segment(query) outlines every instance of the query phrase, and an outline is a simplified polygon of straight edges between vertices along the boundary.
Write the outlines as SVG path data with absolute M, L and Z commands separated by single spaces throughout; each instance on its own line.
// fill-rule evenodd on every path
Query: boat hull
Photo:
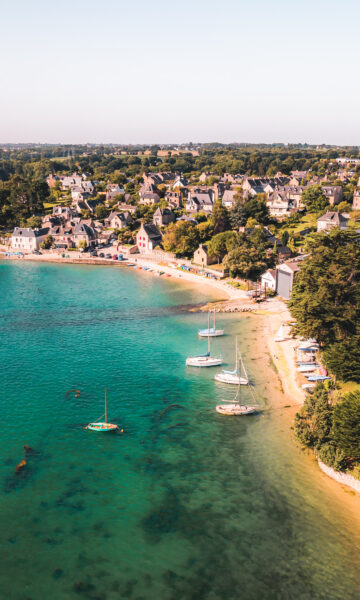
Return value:
M 215 375 L 214 379 L 219 382 L 227 384 L 240 385 L 248 385 L 249 381 L 245 378 L 235 374 L 234 374 L 219 373 Z
M 91 423 L 84 429 L 100 432 L 112 432 L 117 430 L 118 426 L 114 424 L 108 423 L 104 423 L 98 422 L 100 423 Z
M 223 336 L 224 334 L 224 330 L 218 329 L 220 330 L 209 330 L 211 331 L 205 330 L 200 330 L 198 333 L 199 337 L 216 337 Z
M 186 366 L 199 367 L 210 367 L 222 365 L 223 361 L 221 358 L 203 357 L 188 357 L 186 360 Z
M 251 406 L 245 406 L 237 404 L 229 405 L 223 404 L 225 405 L 216 405 L 216 411 L 220 414 L 230 416 L 243 416 L 247 415 L 254 414 L 258 411 L 257 407 Z

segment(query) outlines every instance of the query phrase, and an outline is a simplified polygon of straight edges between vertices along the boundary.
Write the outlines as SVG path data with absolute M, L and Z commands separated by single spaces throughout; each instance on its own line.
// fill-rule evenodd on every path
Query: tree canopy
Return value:
M 316 212 L 323 211 L 328 205 L 328 201 L 320 185 L 306 187 L 302 193 L 302 201 L 306 207 L 309 212 Z
M 297 323 L 296 327 L 299 334 L 306 337 L 315 337 L 320 344 L 327 345 L 347 339 L 358 334 L 358 328 L 360 312 L 360 249 L 358 234 L 333 228 L 329 233 L 317 233 L 308 237 L 306 248 L 310 253 L 309 257 L 302 262 L 300 270 L 296 276 L 289 305 L 291 312 Z

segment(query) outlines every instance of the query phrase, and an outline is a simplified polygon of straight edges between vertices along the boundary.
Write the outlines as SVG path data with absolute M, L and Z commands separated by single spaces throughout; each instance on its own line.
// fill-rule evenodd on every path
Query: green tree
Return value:
M 254 247 L 247 243 L 240 244 L 242 245 L 237 246 L 226 255 L 223 261 L 224 267 L 228 269 L 230 276 L 246 278 L 253 280 L 257 280 L 262 273 L 266 271 L 268 265 L 264 251 L 255 247 Z
M 222 205 L 221 201 L 217 201 L 214 206 L 212 212 L 210 221 L 213 227 L 214 233 L 215 234 L 221 233 L 230 229 L 230 221 L 228 211 L 225 206 Z
M 41 228 L 42 222 L 42 220 L 40 216 L 34 216 L 33 214 L 33 216 L 27 219 L 26 222 L 26 226 L 32 228 Z
M 332 436 L 338 448 L 345 453 L 349 462 L 360 460 L 360 390 L 347 394 L 341 402 L 335 405 L 334 410 Z
M 44 241 L 40 243 L 40 247 L 43 249 L 50 249 L 53 243 L 53 239 L 51 235 L 47 235 L 49 236 L 46 236 L 45 240 L 42 240 Z
M 328 393 L 323 384 L 318 384 L 315 389 L 313 394 L 307 396 L 303 405 L 295 417 L 294 427 L 296 436 L 302 444 L 320 450 L 323 444 L 328 443 L 331 438 L 330 434 L 332 425 L 332 419 L 333 409 L 329 401 Z
M 187 221 L 178 221 L 177 224 L 173 223 L 168 226 L 164 234 L 162 242 L 164 251 L 175 252 L 177 256 L 182 256 L 191 258 L 199 243 L 199 234 L 195 225 Z
M 197 223 L 199 224 L 195 226 L 198 232 L 199 240 L 200 243 L 203 243 L 209 240 L 212 236 L 214 232 L 213 225 L 209 222 L 211 221 L 203 221 L 205 222 Z
M 328 205 L 328 201 L 320 185 L 306 187 L 302 193 L 302 201 L 306 207 L 309 212 L 316 212 L 323 211 Z
M 225 255 L 232 249 L 235 243 L 236 237 L 235 232 L 231 231 L 226 231 L 228 232 L 219 233 L 213 237 L 208 245 L 209 254 L 212 256 L 217 257 L 218 261 L 222 260 Z
M 281 241 L 281 242 L 283 246 L 287 246 L 289 238 L 289 234 L 288 230 L 283 230 L 280 237 Z
M 302 261 L 300 270 L 296 275 L 289 306 L 292 314 L 297 322 L 296 329 L 299 334 L 306 337 L 315 337 L 321 344 L 328 345 L 350 338 L 358 333 L 357 329 L 360 315 L 360 248 L 357 234 L 335 228 L 326 234 L 318 233 L 308 236 L 306 247 L 310 254 L 306 260 Z
M 325 349 L 323 353 L 323 361 L 328 370 L 341 380 L 346 381 L 354 381 L 360 383 L 360 335 L 355 335 L 348 339 L 339 341 L 332 344 Z
M 106 218 L 109 214 L 109 209 L 105 206 L 102 204 L 98 204 L 95 209 L 95 214 L 97 218 L 102 220 Z

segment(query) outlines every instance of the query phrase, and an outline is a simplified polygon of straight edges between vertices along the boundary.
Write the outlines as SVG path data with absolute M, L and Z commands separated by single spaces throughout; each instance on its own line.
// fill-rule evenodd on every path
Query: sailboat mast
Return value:
M 208 313 L 208 352 L 210 355 L 210 310 Z
M 107 423 L 107 402 L 106 391 L 106 387 L 105 389 L 105 423 Z
M 213 322 L 214 332 L 216 329 L 216 312 L 214 308 L 214 318 Z

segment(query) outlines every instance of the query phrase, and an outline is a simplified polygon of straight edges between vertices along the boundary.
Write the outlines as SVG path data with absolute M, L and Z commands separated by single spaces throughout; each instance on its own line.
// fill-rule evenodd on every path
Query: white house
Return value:
M 49 228 L 40 229 L 24 228 L 20 228 L 16 227 L 12 234 L 11 241 L 11 245 L 13 249 L 20 250 L 24 250 L 31 251 L 39 249 L 41 242 L 45 239 L 49 232 Z
M 344 213 L 333 212 L 329 211 L 322 216 L 317 220 L 317 231 L 328 231 L 334 227 L 338 227 L 342 230 L 347 229 L 349 217 L 349 215 Z
M 274 270 L 267 270 L 261 277 L 261 287 L 275 291 L 276 289 L 276 271 Z

